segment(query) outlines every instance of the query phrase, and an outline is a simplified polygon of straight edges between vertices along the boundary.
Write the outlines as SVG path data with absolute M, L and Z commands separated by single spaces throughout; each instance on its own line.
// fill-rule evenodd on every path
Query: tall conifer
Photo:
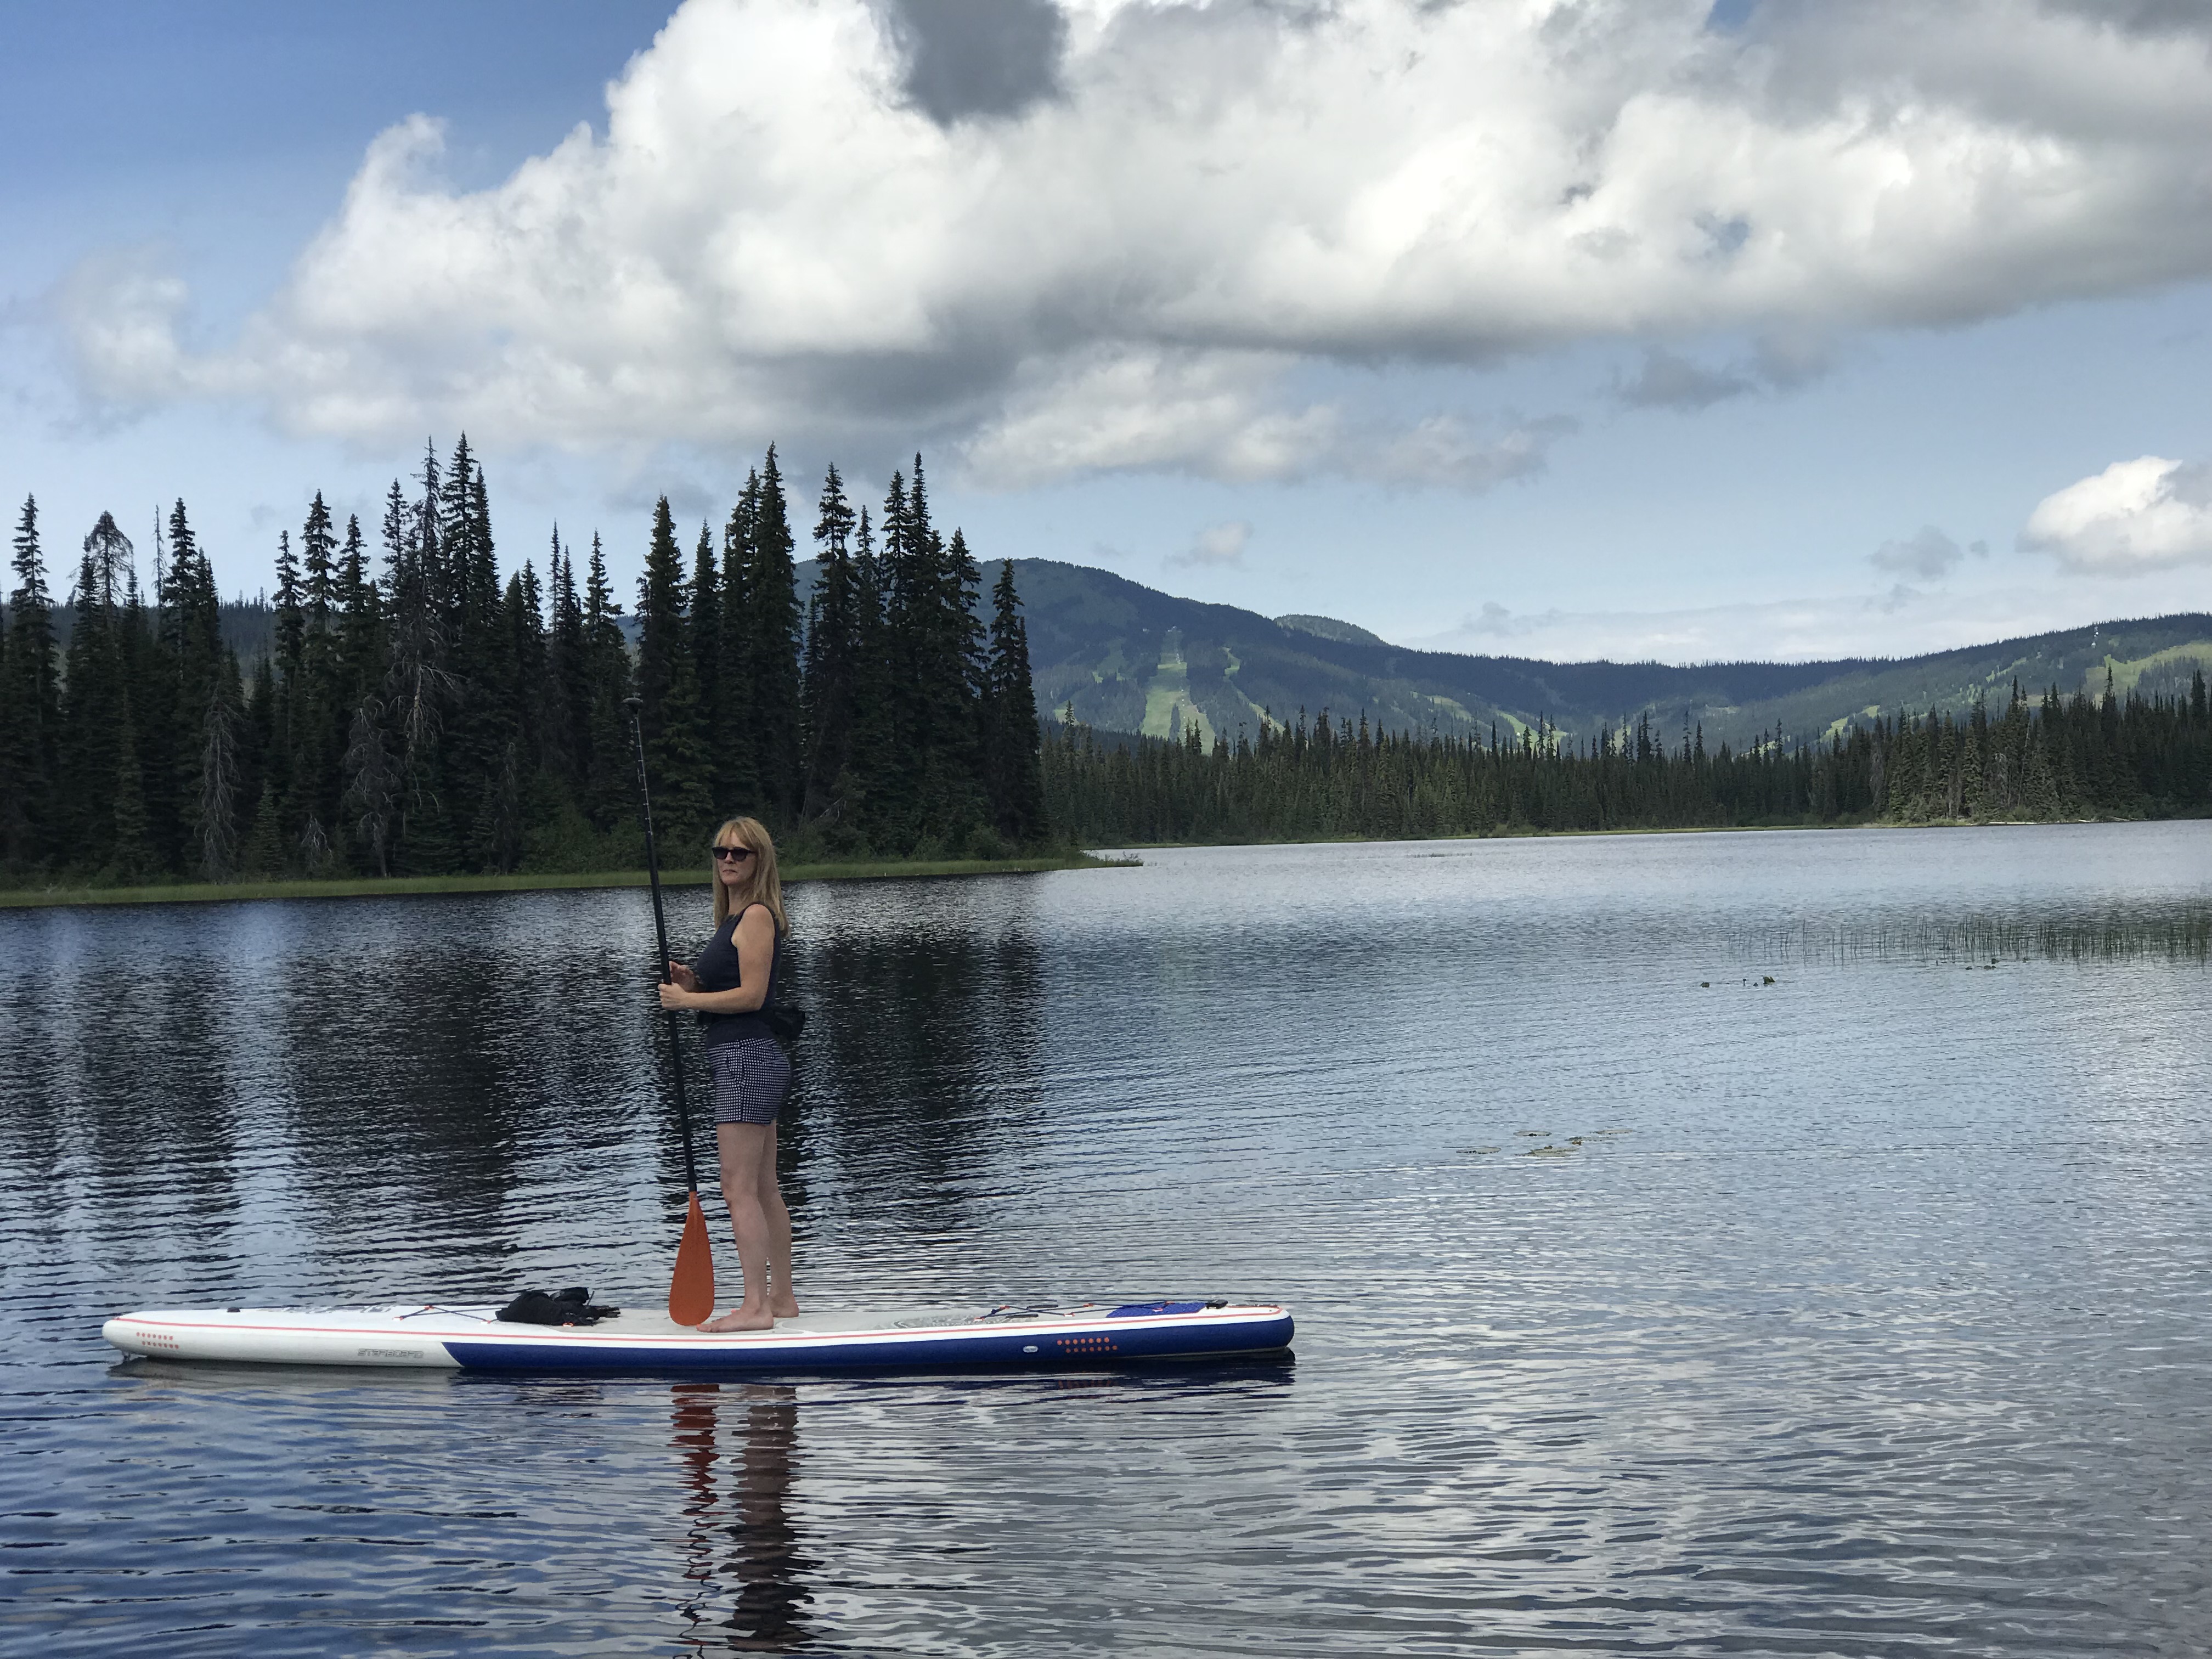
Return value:
M 454 606 L 451 562 L 445 557 L 441 519 L 441 474 L 434 447 L 427 445 L 419 478 L 422 493 L 406 509 L 396 565 L 389 579 L 391 644 L 386 696 L 400 781 L 394 849 L 398 867 L 410 873 L 441 874 L 457 867 L 460 851 L 452 825 L 445 763 L 445 726 L 457 682 L 450 664 Z
M 885 616 L 885 576 L 869 508 L 861 507 L 854 533 L 854 652 L 852 733 L 846 768 L 843 818 L 856 829 L 868 846 L 879 852 L 890 848 L 889 800 L 898 786 L 894 704 L 896 682 Z
M 1004 562 L 992 593 L 994 606 L 982 703 L 986 781 L 994 825 L 1000 834 L 1018 845 L 1032 844 L 1044 837 L 1046 816 L 1034 689 L 1026 635 L 1011 560 Z
M 135 739 L 130 737 L 129 674 L 124 641 L 123 574 L 133 554 L 132 545 L 108 513 L 103 513 L 84 542 L 75 593 L 61 715 L 61 786 L 66 802 L 65 833 L 72 861 L 89 868 L 115 871 L 119 799 L 126 786 L 136 807 L 123 812 L 120 820 L 137 829 L 143 826 L 143 802 Z
M 759 492 L 757 474 L 752 474 L 724 526 L 720 588 L 717 603 L 721 639 L 719 664 L 722 726 L 712 734 L 718 807 L 726 811 L 757 815 L 762 811 L 754 726 L 756 647 L 750 576 L 754 526 Z
M 212 846 L 218 866 L 228 869 L 233 861 L 227 853 L 236 838 L 238 748 L 236 724 L 240 701 L 236 665 L 222 640 L 220 603 L 210 563 L 191 526 L 185 503 L 179 498 L 168 515 L 167 592 L 169 647 L 164 673 L 173 676 L 173 697 L 165 722 L 172 757 L 161 799 L 152 805 L 158 821 L 173 825 L 185 842 L 181 863 L 205 870 Z M 222 769 L 212 780 L 205 774 L 211 759 Z M 157 716 L 150 709 L 141 725 L 152 726 Z
M 587 737 L 590 771 L 586 811 L 594 824 L 604 832 L 628 823 L 635 814 L 634 770 L 630 757 L 628 715 L 623 706 L 634 685 L 633 665 L 619 621 L 623 611 L 609 583 L 600 538 L 595 531 L 588 564 L 584 607 L 584 625 L 590 670 L 591 696 Z
M 339 702 L 349 713 L 375 684 L 381 667 L 382 647 L 378 588 L 369 575 L 366 547 L 358 517 L 350 514 L 337 565 L 336 587 L 338 609 L 337 642 Z
M 801 691 L 799 655 L 801 615 L 797 597 L 793 538 L 775 447 L 769 446 L 761 471 L 754 512 L 746 600 L 751 625 L 753 695 L 750 717 L 756 740 L 755 756 L 763 817 L 781 826 L 796 823 L 802 807 L 804 793 Z
M 581 807 L 589 769 L 588 744 L 591 690 L 581 603 L 574 582 L 572 554 L 561 544 L 556 526 L 554 532 L 550 585 L 550 619 L 548 635 L 548 675 L 550 684 L 545 747 L 548 767 L 557 775 L 569 800 Z
M 852 826 L 840 822 L 854 739 L 856 654 L 860 647 L 860 596 L 851 545 L 856 520 L 834 463 L 825 474 L 813 537 L 817 547 L 817 576 L 809 599 L 804 677 L 806 763 L 803 816 L 846 836 L 853 833 Z
M 723 669 L 724 631 L 721 615 L 721 567 L 710 527 L 702 522 L 695 549 L 690 587 L 691 652 L 697 685 L 701 735 L 705 754 L 708 793 L 717 810 L 724 809 L 730 799 L 726 756 L 733 746 L 728 718 L 726 683 Z
M 692 654 L 683 562 L 667 498 L 658 501 L 644 569 L 639 580 L 637 692 L 642 702 L 641 720 L 653 791 L 673 836 L 690 835 L 706 829 L 713 807 L 698 707 L 698 689 Z
M 41 866 L 58 850 L 54 836 L 61 718 L 61 701 L 52 603 L 39 532 L 36 498 L 27 495 L 14 538 L 12 564 L 15 584 L 9 596 L 3 724 L 0 724 L 0 860 L 16 869 Z

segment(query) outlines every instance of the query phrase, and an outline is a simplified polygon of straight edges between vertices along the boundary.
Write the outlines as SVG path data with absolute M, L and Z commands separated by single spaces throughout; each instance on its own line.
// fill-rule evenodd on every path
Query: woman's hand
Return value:
M 699 988 L 696 975 L 690 966 L 671 960 L 667 964 L 669 975 L 675 985 L 687 991 L 696 991 Z
M 689 1006 L 698 993 L 681 985 L 662 982 L 657 986 L 661 1007 L 665 1010 L 680 1010 Z

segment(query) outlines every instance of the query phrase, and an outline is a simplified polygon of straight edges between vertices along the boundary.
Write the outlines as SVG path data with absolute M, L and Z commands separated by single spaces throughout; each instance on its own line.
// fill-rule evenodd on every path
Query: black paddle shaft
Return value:
M 647 860 L 658 945 L 659 978 L 663 984 L 671 981 L 668 938 L 658 875 L 657 855 L 651 812 L 645 750 L 641 731 L 642 699 L 635 697 L 624 700 L 631 718 Z M 677 1010 L 669 1009 L 666 1013 L 672 1051 L 672 1076 L 688 1181 L 692 1192 L 698 1188 L 692 1133 L 685 1091 Z

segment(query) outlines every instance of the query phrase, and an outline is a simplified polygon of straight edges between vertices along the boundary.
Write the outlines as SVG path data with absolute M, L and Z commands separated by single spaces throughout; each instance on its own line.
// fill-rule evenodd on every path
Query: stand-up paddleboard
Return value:
M 544 1326 L 500 1322 L 495 1306 L 418 1304 L 314 1309 L 149 1310 L 119 1316 L 105 1323 L 105 1340 L 126 1353 L 159 1358 L 279 1364 L 544 1372 L 673 1372 L 914 1370 L 963 1368 L 1030 1369 L 1258 1353 L 1287 1349 L 1293 1335 L 1292 1316 L 1280 1305 L 1186 1300 L 1054 1308 L 1004 1307 L 967 1315 L 927 1310 L 903 1314 L 802 1315 L 763 1331 L 711 1334 L 675 1324 L 658 1312 L 627 1311 L 588 1326 Z

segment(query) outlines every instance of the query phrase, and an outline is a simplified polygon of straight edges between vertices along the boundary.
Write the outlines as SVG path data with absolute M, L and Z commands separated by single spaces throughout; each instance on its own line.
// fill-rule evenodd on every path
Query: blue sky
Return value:
M 228 590 L 256 589 L 314 489 L 365 519 L 391 477 L 464 428 L 488 460 L 503 555 L 602 533 L 617 574 L 635 574 L 653 496 L 719 520 L 761 446 L 776 438 L 803 500 L 833 458 L 870 495 L 916 447 L 928 453 L 938 510 L 986 556 L 1062 557 L 1208 601 L 1341 616 L 1395 639 L 1518 654 L 1692 659 L 1903 653 L 2116 617 L 2212 607 L 2212 63 L 2202 23 L 2160 10 L 1971 0 L 1938 22 L 1888 5 L 1459 9 L 999 0 L 696 0 L 672 21 L 666 6 L 538 3 L 458 7 L 11 6 L 0 86 L 0 491 L 38 495 L 57 565 L 103 508 L 139 536 L 159 503 L 185 498 Z

